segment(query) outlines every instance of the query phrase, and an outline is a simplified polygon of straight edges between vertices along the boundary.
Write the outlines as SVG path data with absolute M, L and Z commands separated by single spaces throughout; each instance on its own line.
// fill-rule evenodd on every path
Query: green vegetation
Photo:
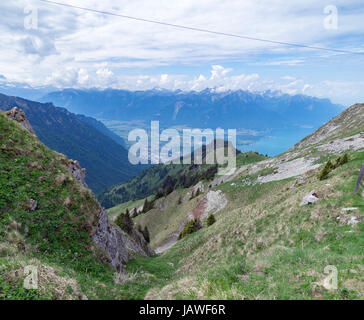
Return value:
M 119 214 L 115 220 L 115 224 L 121 228 L 121 230 L 125 231 L 126 233 L 130 234 L 133 228 L 133 222 L 130 216 L 128 209 L 127 208 L 125 213 L 123 213 Z
M 144 202 L 142 212 L 145 213 L 149 211 L 153 208 L 154 202 L 153 200 L 149 201 L 147 197 Z
M 345 153 L 342 157 L 338 157 L 335 162 L 335 164 L 332 163 L 329 159 L 323 168 L 320 172 L 318 176 L 319 180 L 323 180 L 327 179 L 330 172 L 341 166 L 345 164 L 349 161 L 349 157 L 347 153 Z
M 156 199 L 164 197 L 177 188 L 183 187 L 184 188 L 189 187 L 204 179 L 208 180 L 213 178 L 217 171 L 217 165 L 202 165 L 158 164 L 146 169 L 129 181 L 123 184 L 114 186 L 97 196 L 100 202 L 104 207 L 109 208 L 117 205 L 121 203 L 145 198 L 155 194 Z
M 363 218 L 356 225 L 348 225 L 347 221 L 354 212 L 357 217 L 363 217 L 364 209 L 364 202 L 361 196 L 362 187 L 357 195 L 353 194 L 357 173 L 364 159 L 364 152 L 355 152 L 348 154 L 350 160 L 333 171 L 326 181 L 317 180 L 318 169 L 311 172 L 306 181 L 294 189 L 290 189 L 293 179 L 272 182 L 238 188 L 231 186 L 229 182 L 221 184 L 218 188 L 224 192 L 229 200 L 228 206 L 216 214 L 218 220 L 208 228 L 203 228 L 178 241 L 175 245 L 164 253 L 150 259 L 138 258 L 127 266 L 127 270 L 131 273 L 141 269 L 149 275 L 147 279 L 142 275 L 138 275 L 133 283 L 123 288 L 135 293 L 135 297 L 153 299 L 360 299 L 364 298 L 364 260 L 362 250 L 364 245 Z M 145 221 L 152 214 L 148 221 L 159 219 L 165 223 L 159 226 L 161 231 L 170 222 L 163 220 L 164 215 L 172 213 L 174 209 L 184 207 L 184 212 L 190 212 L 187 206 L 188 202 L 176 205 L 183 189 L 179 194 L 172 194 L 164 200 L 166 212 L 150 212 L 140 217 Z M 326 276 L 323 269 L 328 265 L 334 265 L 339 271 L 338 290 L 329 291 L 320 284 Z M 302 198 L 313 189 L 317 190 L 320 200 L 312 206 L 299 206 Z M 344 207 L 357 207 L 352 213 L 340 213 Z M 161 233 L 157 232 L 151 234 L 151 243 L 157 243 L 156 237 Z M 190 202 L 196 205 L 195 199 Z
M 117 298 L 126 299 L 124 293 L 117 289 L 121 286 L 113 281 L 114 271 L 106 261 L 104 253 L 95 247 L 91 237 L 98 223 L 99 205 L 90 190 L 84 188 L 68 173 L 67 166 L 69 160 L 64 156 L 49 149 L 14 121 L 7 119 L 0 111 L 0 277 L 0 299 L 79 299 L 82 293 L 90 298 L 113 299 Z M 23 289 L 24 269 L 26 265 L 35 265 L 39 271 L 39 290 Z M 33 212 L 29 204 L 30 199 L 36 200 L 37 204 Z M 103 282 L 103 286 L 96 285 Z
M 200 221 L 198 218 L 194 218 L 188 222 L 187 223 L 182 231 L 179 235 L 178 238 L 179 240 L 185 237 L 190 234 L 195 232 L 202 228 L 202 226 Z
M 249 151 L 251 152 L 242 153 L 238 153 L 236 159 L 236 165 L 237 167 L 241 167 L 241 166 L 257 162 L 265 160 L 269 158 L 268 156 L 257 153 L 259 152 L 255 152 Z
M 210 226 L 216 222 L 216 218 L 215 217 L 213 214 L 210 214 L 207 219 L 206 224 L 207 222 L 207 226 Z
M 320 168 L 307 172 L 300 183 L 291 188 L 293 178 L 259 184 L 231 185 L 243 179 L 251 181 L 259 175 L 273 173 L 275 168 L 264 169 L 251 175 L 243 172 L 234 180 L 223 183 L 216 187 L 206 188 L 209 182 L 204 180 L 200 193 L 220 190 L 228 200 L 226 207 L 207 218 L 205 229 L 197 218 L 187 222 L 190 214 L 201 205 L 201 197 L 191 199 L 192 187 L 175 188 L 164 196 L 148 198 L 147 203 L 154 203 L 150 210 L 132 219 L 129 212 L 145 203 L 145 199 L 129 203 L 110 210 L 110 214 L 126 212 L 117 216 L 115 223 L 126 230 L 135 223 L 146 240 L 155 248 L 166 243 L 173 236 L 181 238 L 170 249 L 151 258 L 137 257 L 126 266 L 127 274 L 119 274 L 117 279 L 103 252 L 94 246 L 91 237 L 97 224 L 98 204 L 90 191 L 80 186 L 67 171 L 67 158 L 47 148 L 17 124 L 0 115 L 0 299 L 79 299 L 84 293 L 90 299 L 320 299 L 364 299 L 364 293 L 364 224 L 364 202 L 362 196 L 364 190 L 362 184 L 357 194 L 353 193 L 359 169 L 364 160 L 364 151 L 352 152 L 326 164 L 330 171 L 325 180 L 318 179 Z M 27 264 L 39 267 L 40 279 L 39 290 L 27 290 L 23 288 L 24 268 Z M 324 269 L 329 265 L 338 268 L 338 290 L 328 290 L 323 287 Z M 302 199 L 314 189 L 320 200 L 310 206 L 300 206 Z M 37 207 L 32 211 L 30 199 L 37 200 Z M 215 223 L 208 222 L 216 217 Z
M 122 203 L 131 202 L 148 197 L 154 194 L 156 199 L 166 196 L 177 188 L 187 188 L 194 185 L 200 181 L 208 181 L 214 178 L 219 166 L 202 164 L 202 165 L 159 164 L 148 168 L 143 171 L 126 183 L 114 186 L 103 192 L 98 195 L 98 199 L 103 206 L 107 208 L 115 207 Z M 241 153 L 237 151 L 237 167 L 267 159 L 267 157 L 258 153 L 254 152 Z
M 137 230 L 142 233 L 143 236 L 145 240 L 149 243 L 150 243 L 150 234 L 147 226 L 144 227 L 144 229 L 139 225 L 137 225 Z

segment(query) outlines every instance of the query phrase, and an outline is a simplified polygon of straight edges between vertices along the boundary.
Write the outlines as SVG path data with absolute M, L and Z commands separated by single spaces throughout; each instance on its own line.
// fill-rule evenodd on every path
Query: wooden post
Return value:
M 360 185 L 360 183 L 363 177 L 364 173 L 364 163 L 363 163 L 360 170 L 358 178 L 356 184 L 355 188 L 354 193 L 357 193 Z

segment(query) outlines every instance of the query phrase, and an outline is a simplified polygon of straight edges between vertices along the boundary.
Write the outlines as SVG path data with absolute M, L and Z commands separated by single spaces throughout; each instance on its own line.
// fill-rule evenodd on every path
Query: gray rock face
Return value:
M 36 135 L 30 123 L 26 118 L 25 113 L 20 109 L 16 107 L 15 107 L 5 113 L 10 118 L 16 121 L 21 125 L 28 131 L 35 136 L 37 136 Z
M 146 256 L 151 256 L 155 254 L 146 241 L 141 233 L 134 229 L 130 234 L 127 234 L 118 227 L 111 224 L 108 218 L 106 211 L 100 206 L 100 213 L 99 213 L 97 230 L 93 236 L 93 240 L 96 245 L 105 252 L 109 259 L 112 266 L 121 272 L 125 272 L 124 267 L 132 258 L 131 253 L 133 252 L 139 255 Z M 85 181 L 86 177 L 86 169 L 82 168 L 77 160 L 69 160 L 68 165 L 68 170 L 80 184 L 87 188 L 88 187 Z
M 130 251 L 143 256 L 151 256 L 155 254 L 146 241 L 141 233 L 134 229 L 132 230 L 131 234 L 127 234 L 118 227 L 110 224 L 106 211 L 102 209 L 99 216 L 99 220 L 97 230 L 93 236 L 93 240 L 97 246 L 103 250 L 108 256 L 111 262 L 112 266 L 121 271 L 124 271 L 124 265 L 126 265 L 132 257 Z
M 123 265 L 127 264 L 129 260 L 129 254 L 125 245 L 124 237 L 118 228 L 111 225 L 106 212 L 103 208 L 99 214 L 99 218 L 97 230 L 93 236 L 93 240 L 98 247 L 102 249 L 106 253 L 109 258 L 111 262 L 112 266 L 118 269 L 123 270 Z
M 307 196 L 306 195 L 300 205 L 302 206 L 307 205 L 313 204 L 314 203 L 318 201 L 319 199 L 317 195 L 315 190 L 311 191 Z
M 86 169 L 81 167 L 78 161 L 76 160 L 70 160 L 68 164 L 68 171 L 72 174 L 75 179 L 81 183 L 84 187 L 88 188 L 88 187 L 85 181 L 86 177 Z

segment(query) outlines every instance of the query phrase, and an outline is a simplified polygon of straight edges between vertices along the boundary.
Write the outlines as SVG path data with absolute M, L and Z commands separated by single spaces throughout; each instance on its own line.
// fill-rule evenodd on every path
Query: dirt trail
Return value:
M 178 241 L 178 237 L 179 235 L 182 231 L 187 222 L 190 220 L 190 217 L 184 221 L 179 227 L 177 230 L 177 231 L 170 235 L 169 240 L 160 246 L 155 249 L 155 252 L 158 254 L 162 253 L 169 249 L 170 248 Z

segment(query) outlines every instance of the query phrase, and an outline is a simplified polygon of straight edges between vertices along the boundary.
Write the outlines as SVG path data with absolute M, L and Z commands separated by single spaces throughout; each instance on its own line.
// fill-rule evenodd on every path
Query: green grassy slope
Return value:
M 119 286 L 113 282 L 114 271 L 106 261 L 105 255 L 94 246 L 91 236 L 97 226 L 100 207 L 91 191 L 83 187 L 68 173 L 67 166 L 68 159 L 63 155 L 49 149 L 17 123 L 7 118 L 0 111 L 0 299 L 78 299 L 84 293 L 90 298 L 127 299 L 127 295 L 119 290 Z M 24 268 L 28 265 L 38 266 L 39 290 L 27 290 L 23 288 Z M 37 201 L 37 206 L 34 211 L 29 210 L 28 202 L 31 198 Z
M 128 265 L 128 271 L 134 273 L 138 270 L 138 274 L 133 282 L 126 284 L 122 289 L 137 298 L 158 299 L 364 299 L 364 201 L 362 197 L 363 186 L 355 196 L 353 192 L 359 168 L 364 160 L 364 152 L 352 152 L 348 163 L 332 171 L 327 180 L 321 181 L 317 178 L 320 168 L 310 171 L 303 182 L 293 189 L 290 188 L 294 179 L 289 179 L 250 186 L 232 186 L 230 181 L 217 187 L 225 193 L 229 200 L 228 206 L 216 214 L 217 222 L 194 233 L 179 241 L 165 253 L 149 259 L 140 258 Z M 338 289 L 330 291 L 321 286 L 325 275 L 324 270 L 327 265 L 334 265 L 338 270 Z M 151 213 L 151 221 L 159 221 L 161 230 L 172 222 L 162 219 L 164 214 L 151 211 L 136 219 L 146 219 Z M 315 189 L 320 201 L 310 206 L 300 206 L 301 199 Z M 171 200 L 169 212 L 177 211 L 187 204 L 179 205 Z M 360 221 L 355 225 L 346 224 L 353 214 Z M 152 244 L 157 242 L 158 233 L 152 233 Z M 342 208 L 355 207 L 358 209 L 343 213 Z

